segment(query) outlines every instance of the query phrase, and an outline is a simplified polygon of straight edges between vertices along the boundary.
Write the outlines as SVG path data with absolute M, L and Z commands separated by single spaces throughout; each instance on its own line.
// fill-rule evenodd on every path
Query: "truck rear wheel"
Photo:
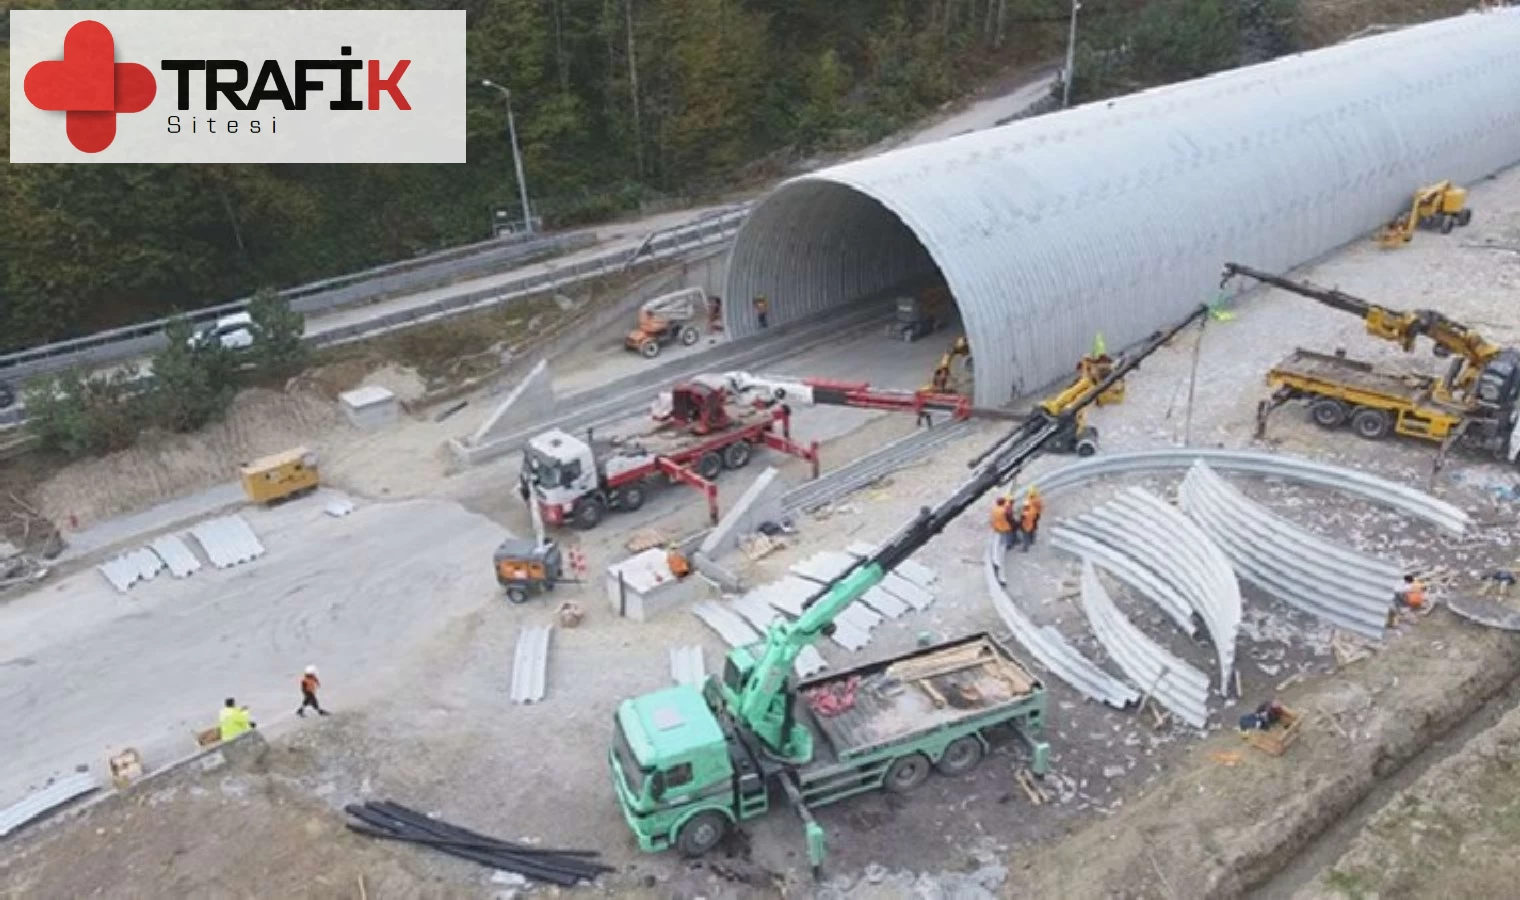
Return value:
M 1314 424 L 1327 429 L 1331 429 L 1339 427 L 1345 423 L 1348 416 L 1348 411 L 1344 403 L 1332 398 L 1321 398 L 1314 401 L 1309 408 L 1309 415 Z
M 984 751 L 982 743 L 973 735 L 966 735 L 951 742 L 945 749 L 940 759 L 934 766 L 940 773 L 949 776 L 958 776 L 970 771 L 981 761 Z
M 632 512 L 641 508 L 645 500 L 645 491 L 643 485 L 635 483 L 620 488 L 616 494 L 617 504 L 622 510 Z
M 716 479 L 722 470 L 723 460 L 717 452 L 708 452 L 699 458 L 696 465 L 696 471 L 703 478 L 709 481 Z
M 693 326 L 686 326 L 681 329 L 679 336 L 680 343 L 684 346 L 691 346 L 697 343 L 700 338 L 700 332 Z
M 900 757 L 892 762 L 887 771 L 885 782 L 886 789 L 895 793 L 906 793 L 918 787 L 926 780 L 930 772 L 930 761 L 922 754 L 914 753 Z
M 1368 408 L 1363 408 L 1357 410 L 1351 417 L 1350 423 L 1353 431 L 1359 436 L 1368 440 L 1378 440 L 1384 438 L 1391 429 L 1391 423 L 1389 415 L 1385 411 Z
M 591 530 L 599 524 L 605 513 L 605 506 L 602 500 L 596 496 L 587 496 L 576 503 L 572 516 L 575 526 L 582 530 Z
M 1472 210 L 1469 208 L 1463 208 L 1457 215 L 1457 225 L 1460 227 L 1465 227 L 1470 224 L 1472 217 Z
M 514 604 L 521 604 L 526 603 L 529 598 L 528 592 L 525 587 L 514 585 L 506 588 L 506 596 L 509 601 Z
M 729 823 L 723 814 L 713 810 L 709 810 L 698 814 L 684 824 L 679 831 L 676 842 L 677 848 L 684 856 L 693 858 L 702 856 L 715 847 L 723 838 L 727 831 Z
M 744 467 L 750 460 L 752 453 L 751 445 L 746 441 L 739 441 L 726 447 L 723 452 L 723 464 L 730 469 L 738 469 Z

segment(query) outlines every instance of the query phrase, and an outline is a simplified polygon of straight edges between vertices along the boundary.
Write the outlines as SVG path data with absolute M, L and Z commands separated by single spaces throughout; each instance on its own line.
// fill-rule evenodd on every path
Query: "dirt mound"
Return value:
M 343 423 L 338 409 L 313 394 L 302 392 L 288 394 L 255 388 L 239 394 L 224 420 L 192 435 L 149 434 L 131 449 L 70 465 L 40 484 L 35 491 L 35 505 L 51 520 L 77 527 L 235 479 L 237 466 L 253 458 L 303 444 L 322 450 L 322 437 Z

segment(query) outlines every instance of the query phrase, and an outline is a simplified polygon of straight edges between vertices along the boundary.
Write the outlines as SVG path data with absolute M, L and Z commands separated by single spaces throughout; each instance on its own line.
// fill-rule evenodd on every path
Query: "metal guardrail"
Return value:
M 593 234 L 581 232 L 526 241 L 521 239 L 483 242 L 278 291 L 297 311 L 312 312 L 365 302 L 459 279 L 480 275 L 526 258 L 586 246 L 594 242 Z M 0 355 L 0 378 L 19 380 L 79 366 L 108 363 L 160 349 L 168 317 Z M 226 315 L 247 310 L 251 297 L 188 312 L 184 317 L 193 324 L 208 323 Z
M 355 304 L 477 275 L 533 255 L 579 249 L 595 240 L 589 231 L 529 240 L 524 235 L 484 242 L 280 291 L 297 311 L 310 312 Z M 732 209 L 718 211 L 688 223 L 654 232 L 634 250 L 616 252 L 487 290 L 446 298 L 428 306 L 394 313 L 368 322 L 316 335 L 312 343 L 321 347 L 492 301 L 497 302 L 632 268 L 643 263 L 669 258 L 692 248 L 711 245 L 733 236 L 748 212 L 748 203 Z M 83 365 L 99 365 L 158 350 L 168 319 L 158 319 L 0 356 L 0 378 L 19 380 Z M 199 324 L 248 309 L 249 297 L 185 314 L 190 323 Z
M 547 272 L 526 276 L 489 288 L 451 296 L 420 306 L 375 316 L 371 319 L 311 335 L 305 342 L 314 347 L 335 346 L 418 324 L 438 320 L 598 278 L 712 248 L 731 238 L 748 213 L 747 205 L 734 210 L 716 213 L 691 223 L 659 231 L 633 250 L 612 252 Z M 145 352 L 134 349 L 162 341 L 163 320 L 138 327 L 161 329 L 145 337 L 121 339 L 114 346 L 120 349 L 126 341 L 134 341 L 132 353 Z M 0 431 L 22 424 L 26 419 L 22 404 L 0 410 Z M 12 377 L 3 367 L 6 357 L 0 357 L 0 377 Z M 214 318 L 209 310 L 201 313 Z

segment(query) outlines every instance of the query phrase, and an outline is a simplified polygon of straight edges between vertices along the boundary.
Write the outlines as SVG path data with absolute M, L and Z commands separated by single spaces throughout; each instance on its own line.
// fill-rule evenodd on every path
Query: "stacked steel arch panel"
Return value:
M 1011 630 L 1015 639 L 1046 669 L 1085 696 L 1122 710 L 1140 699 L 1140 693 L 1122 681 L 1108 674 L 1070 645 L 1056 628 L 1037 626 L 1020 610 L 999 582 L 996 564 L 997 555 L 1002 552 L 999 535 L 991 534 L 984 557 L 984 570 L 988 593 L 998 613 Z
M 1191 607 L 1183 595 L 1171 584 L 1130 555 L 1091 537 L 1059 525 L 1052 533 L 1052 546 L 1083 559 L 1094 561 L 1111 574 L 1123 581 L 1142 595 L 1156 602 L 1179 629 L 1190 636 L 1196 635 L 1197 627 Z
M 1091 562 L 1084 559 L 1082 566 L 1081 599 L 1090 627 L 1109 655 L 1132 682 L 1144 688 L 1148 695 L 1193 727 L 1204 728 L 1208 715 L 1209 681 L 1207 675 L 1175 656 L 1151 639 L 1122 614 L 1104 589 Z
M 1458 535 L 1462 534 L 1471 523 L 1470 517 L 1462 509 L 1423 492 L 1358 470 L 1292 457 L 1253 451 L 1214 449 L 1175 448 L 1094 456 L 1030 480 L 1047 497 L 1105 476 L 1184 470 L 1201 460 L 1214 470 L 1282 478 L 1348 493 L 1418 518 Z
M 1242 608 L 1239 586 L 1229 559 L 1199 527 L 1171 505 L 1140 488 L 1129 488 L 1109 503 L 1063 523 L 1064 530 L 1107 545 L 1132 558 L 1170 584 L 1203 621 L 1213 643 L 1218 664 L 1221 692 L 1227 692 L 1232 673 Z
M 1242 578 L 1285 603 L 1338 626 L 1373 639 L 1381 640 L 1391 599 L 1401 583 L 1400 567 L 1337 545 L 1266 510 L 1228 484 L 1201 462 L 1196 461 L 1181 485 L 1180 495 L 1185 510 L 1216 537 Z

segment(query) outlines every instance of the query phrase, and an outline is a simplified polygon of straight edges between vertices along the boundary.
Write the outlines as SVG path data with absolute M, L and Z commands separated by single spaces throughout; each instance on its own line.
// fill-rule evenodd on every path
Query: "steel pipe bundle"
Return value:
M 352 804 L 344 809 L 357 820 L 346 824 L 351 831 L 368 836 L 423 845 L 500 870 L 515 872 L 529 878 L 571 888 L 582 881 L 594 882 L 599 875 L 616 870 L 593 860 L 600 855 L 595 851 L 542 849 L 500 840 L 438 820 L 432 819 L 417 811 L 391 802 L 369 802 L 362 805 Z

